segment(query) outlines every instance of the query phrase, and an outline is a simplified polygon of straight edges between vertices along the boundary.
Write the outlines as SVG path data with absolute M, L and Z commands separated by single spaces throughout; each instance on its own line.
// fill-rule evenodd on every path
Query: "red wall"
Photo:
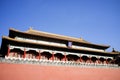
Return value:
M 120 69 L 106 68 L 87 68 L 73 67 L 57 66 L 45 66 L 29 64 L 14 64 L 0 63 L 0 80 L 120 80 Z

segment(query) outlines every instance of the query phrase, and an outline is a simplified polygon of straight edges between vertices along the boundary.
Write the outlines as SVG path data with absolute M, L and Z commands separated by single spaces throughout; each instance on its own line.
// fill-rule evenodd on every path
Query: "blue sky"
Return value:
M 112 47 L 107 50 L 110 51 L 114 48 L 119 51 L 120 51 L 120 5 L 120 0 L 0 0 L 0 44 L 3 35 L 7 36 L 9 28 L 13 28 L 17 29 L 21 31 L 26 31 L 31 25 L 33 28 L 33 29 L 59 34 L 69 36 L 80 38 L 81 37 L 86 40 L 93 43 L 100 44 L 106 44 L 111 46 Z

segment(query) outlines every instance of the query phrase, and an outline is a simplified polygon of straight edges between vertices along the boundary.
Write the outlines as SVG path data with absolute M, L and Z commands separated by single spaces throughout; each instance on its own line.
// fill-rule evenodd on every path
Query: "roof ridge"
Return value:
M 60 34 L 56 34 L 47 32 L 35 30 L 31 28 L 28 29 L 30 30 L 27 30 L 28 33 L 35 32 L 41 33 L 49 35 L 51 35 L 59 37 L 71 38 L 83 41 L 89 43 L 91 43 L 87 41 L 82 38 L 77 38 L 69 36 L 62 35 Z

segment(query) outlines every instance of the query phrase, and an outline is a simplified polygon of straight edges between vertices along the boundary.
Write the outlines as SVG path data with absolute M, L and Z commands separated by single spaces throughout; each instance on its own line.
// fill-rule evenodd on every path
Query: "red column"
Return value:
M 91 62 L 91 57 L 89 55 L 89 61 L 91 64 L 92 60 Z
M 52 61 L 54 61 L 54 52 L 52 52 Z
M 41 54 L 40 53 L 41 53 L 39 49 L 39 59 L 41 58 Z
M 24 47 L 24 51 L 23 58 L 27 57 L 26 56 L 26 49 Z
M 99 57 L 98 60 L 99 65 L 101 62 Z
M 80 56 L 80 62 L 82 62 L 82 56 Z
M 15 57 L 15 51 L 12 56 L 13 57 Z
M 106 60 L 106 64 L 108 64 L 107 58 Z
M 65 52 L 64 58 L 65 62 L 67 60 L 66 55 L 66 54 Z
M 9 56 L 10 52 L 10 46 L 8 45 L 7 57 Z

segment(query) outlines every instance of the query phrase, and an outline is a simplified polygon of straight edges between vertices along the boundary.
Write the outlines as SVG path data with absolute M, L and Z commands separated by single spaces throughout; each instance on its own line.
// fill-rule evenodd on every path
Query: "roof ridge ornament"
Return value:
M 91 43 L 85 40 L 83 39 L 85 38 L 80 37 L 79 39 L 88 43 Z
M 33 30 L 33 27 L 31 26 L 30 25 L 29 30 Z
M 112 52 L 116 52 L 116 51 L 113 47 L 112 50 L 113 48 Z
M 81 36 L 79 39 L 84 40 Z

